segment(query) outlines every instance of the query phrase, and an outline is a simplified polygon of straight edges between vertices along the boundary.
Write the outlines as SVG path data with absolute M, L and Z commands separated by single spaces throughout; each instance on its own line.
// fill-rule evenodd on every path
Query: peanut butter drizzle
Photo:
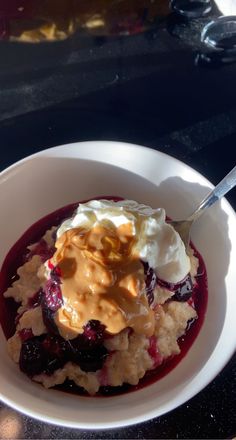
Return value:
M 127 327 L 133 328 L 136 333 L 143 334 L 150 336 L 154 333 L 154 314 L 149 306 L 145 291 L 144 271 L 143 266 L 137 256 L 133 255 L 132 249 L 135 239 L 132 233 L 132 224 L 125 224 L 117 228 L 107 224 L 100 226 L 96 226 L 89 230 L 78 228 L 71 229 L 63 233 L 56 242 L 56 251 L 52 259 L 53 264 L 59 266 L 61 271 L 61 288 L 64 301 L 64 305 L 57 311 L 55 318 L 60 334 L 66 339 L 72 339 L 83 332 L 83 326 L 90 320 L 98 320 L 106 326 L 106 330 L 111 334 L 116 334 Z

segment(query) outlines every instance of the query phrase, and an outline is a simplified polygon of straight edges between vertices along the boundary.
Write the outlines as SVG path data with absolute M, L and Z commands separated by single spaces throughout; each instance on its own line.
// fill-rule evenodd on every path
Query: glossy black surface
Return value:
M 99 39 L 88 38 L 63 44 L 33 48 L 14 45 L 0 44 L 0 65 L 0 169 L 4 168 L 23 157 L 51 146 L 82 140 L 120 140 L 148 146 L 176 157 L 193 167 L 215 184 L 236 164 L 236 64 L 208 68 L 196 66 L 195 57 L 201 48 L 200 35 L 203 26 L 218 13 L 214 10 L 211 16 L 189 22 L 178 21 L 171 15 L 163 26 L 142 34 L 125 38 Z M 236 405 L 236 358 L 234 357 L 212 383 L 190 401 L 170 413 L 146 423 L 127 428 L 105 431 L 86 431 L 55 427 L 28 418 L 0 404 L 0 438 L 13 438 L 59 438 L 232 438 L 236 435 L 235 409 Z M 226 197 L 236 209 L 236 188 Z

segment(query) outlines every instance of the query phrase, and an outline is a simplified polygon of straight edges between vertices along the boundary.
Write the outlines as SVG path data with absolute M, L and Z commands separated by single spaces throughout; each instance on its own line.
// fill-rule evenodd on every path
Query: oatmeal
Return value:
M 196 304 L 199 281 L 198 270 L 199 260 L 193 248 L 187 253 L 179 235 L 166 220 L 165 210 L 154 209 L 130 200 L 115 200 L 99 199 L 79 204 L 71 216 L 65 219 L 65 208 L 62 217 L 57 215 L 57 222 L 50 221 L 41 238 L 33 244 L 28 245 L 24 263 L 17 270 L 17 277 L 4 293 L 5 300 L 12 297 L 18 305 L 15 330 L 7 342 L 8 352 L 13 361 L 19 364 L 21 371 L 47 388 L 61 385 L 69 381 L 92 396 L 105 387 L 120 387 L 125 384 L 138 385 L 142 378 L 164 365 L 175 356 L 181 356 L 181 340 L 199 319 Z

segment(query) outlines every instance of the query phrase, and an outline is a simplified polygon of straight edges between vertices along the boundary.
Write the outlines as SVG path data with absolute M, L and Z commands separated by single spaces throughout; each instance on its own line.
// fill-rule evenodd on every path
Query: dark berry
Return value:
M 30 376 L 35 376 L 33 375 L 40 374 L 44 370 L 45 364 L 45 360 L 44 351 L 40 341 L 37 337 L 24 341 L 22 344 L 20 355 L 19 364 L 21 371 L 25 373 Z
M 192 280 L 190 275 L 188 276 L 187 276 L 183 283 L 177 285 L 174 296 L 172 298 L 173 300 L 181 302 L 187 301 L 192 296 L 193 290 L 193 285 Z
M 88 342 L 89 345 L 92 346 L 97 345 L 103 343 L 104 339 L 105 326 L 102 324 L 97 320 L 91 320 L 84 326 L 84 330 L 83 335 Z
M 62 306 L 63 302 L 62 295 L 59 283 L 55 280 L 49 279 L 46 284 L 44 289 L 44 293 L 41 304 L 42 308 L 42 314 L 44 323 L 49 333 L 58 334 L 58 330 L 54 320 L 54 316 L 56 311 Z
M 63 302 L 60 286 L 57 282 L 51 279 L 49 279 L 46 284 L 46 285 L 44 289 L 45 296 L 44 297 L 44 302 L 47 307 L 52 311 L 54 312 L 56 311 L 62 306 Z
M 77 352 L 90 349 L 90 345 L 88 340 L 82 335 L 84 334 L 80 334 L 75 338 L 73 339 L 68 341 L 70 353 L 71 358 L 75 357 L 74 356 Z
M 146 293 L 148 300 L 149 305 L 151 305 L 153 303 L 154 299 L 154 294 L 153 292 L 155 287 L 157 283 L 157 279 L 156 275 L 154 271 L 148 264 L 148 263 L 143 262 L 145 278 L 146 288 Z
M 42 306 L 42 315 L 45 326 L 50 334 L 59 334 L 57 326 L 54 320 L 54 318 L 55 312 L 48 308 L 43 301 Z
M 47 335 L 43 341 L 42 344 L 46 356 L 47 362 L 44 371 L 47 374 L 52 374 L 55 370 L 64 366 L 68 359 L 68 354 L 67 341 L 66 341 L 60 336 L 51 335 Z
M 49 375 L 53 374 L 53 372 L 63 367 L 64 366 L 64 362 L 60 361 L 62 360 L 49 354 L 47 358 L 47 362 L 44 367 L 43 373 Z
M 75 363 L 79 365 L 81 369 L 82 370 L 86 372 L 94 372 L 101 369 L 102 368 L 108 353 L 107 349 L 103 346 L 101 345 L 102 346 L 97 346 L 97 347 L 90 350 L 74 350 L 71 360 Z
M 23 342 L 20 355 L 20 359 L 19 364 L 22 371 L 31 377 L 37 374 L 41 374 L 42 373 L 50 375 L 56 370 L 64 366 L 68 359 L 67 343 L 64 339 L 59 336 L 55 336 L 43 335 L 39 337 L 34 337 Z
M 57 282 L 59 284 L 61 283 L 60 279 L 61 275 L 61 270 L 59 266 L 54 266 L 50 273 L 50 276 L 52 280 Z
M 69 347 L 69 357 L 71 361 L 79 365 L 83 371 L 96 371 L 99 369 L 101 369 L 108 353 L 105 347 L 101 344 L 102 340 L 95 340 L 95 341 L 87 339 L 83 334 L 72 340 L 68 341 Z M 97 326 L 100 324 L 98 320 L 95 325 Z
M 91 320 L 84 326 L 84 330 L 82 334 L 80 334 L 75 338 L 67 342 L 70 344 L 70 349 L 73 357 L 75 352 L 76 353 L 85 350 L 91 350 L 96 348 L 97 347 L 102 345 L 104 340 L 105 326 L 100 323 L 100 321 L 96 320 Z
M 68 349 L 68 342 L 65 340 L 59 335 L 46 335 L 46 336 L 42 343 L 44 349 L 49 353 L 62 360 L 66 360 L 67 359 L 69 350 Z

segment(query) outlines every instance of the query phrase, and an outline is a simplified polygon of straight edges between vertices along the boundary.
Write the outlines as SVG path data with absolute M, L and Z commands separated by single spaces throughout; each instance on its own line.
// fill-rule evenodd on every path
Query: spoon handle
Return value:
M 203 200 L 195 211 L 189 216 L 187 220 L 190 221 L 194 221 L 200 217 L 205 210 L 211 206 L 217 201 L 220 199 L 236 185 L 236 165 L 217 185 Z

